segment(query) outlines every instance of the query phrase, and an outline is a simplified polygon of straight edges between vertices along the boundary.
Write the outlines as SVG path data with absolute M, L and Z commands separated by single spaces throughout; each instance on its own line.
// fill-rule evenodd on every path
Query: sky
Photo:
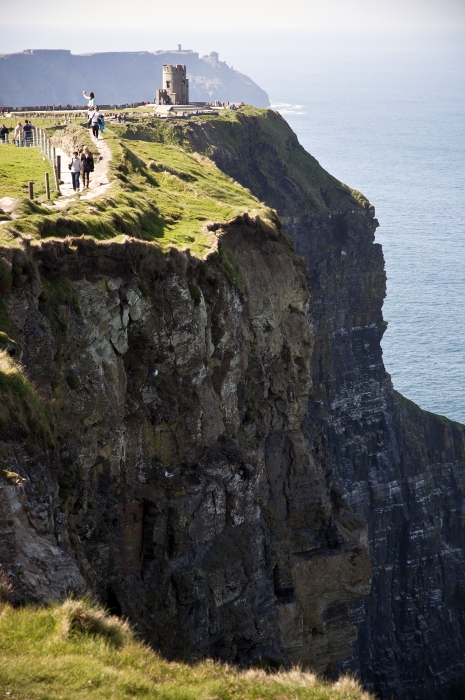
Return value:
M 32 48 L 69 48 L 75 53 L 116 50 L 152 50 L 174 48 L 179 41 L 189 48 L 211 50 L 214 43 L 227 36 L 230 44 L 246 48 L 253 44 L 255 36 L 268 34 L 272 42 L 289 41 L 293 34 L 298 42 L 306 33 L 337 32 L 440 32 L 465 29 L 465 0 L 285 0 L 237 0 L 233 3 L 215 0 L 182 0 L 159 2 L 151 0 L 102 0 L 98 2 L 79 4 L 57 0 L 21 0 L 20 6 L 10 1 L 0 0 L 0 54 Z

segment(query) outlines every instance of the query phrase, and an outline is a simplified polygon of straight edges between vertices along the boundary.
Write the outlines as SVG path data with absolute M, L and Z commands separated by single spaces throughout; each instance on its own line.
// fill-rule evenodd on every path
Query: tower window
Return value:
M 170 81 L 166 81 L 166 88 L 170 88 L 171 87 L 171 83 Z

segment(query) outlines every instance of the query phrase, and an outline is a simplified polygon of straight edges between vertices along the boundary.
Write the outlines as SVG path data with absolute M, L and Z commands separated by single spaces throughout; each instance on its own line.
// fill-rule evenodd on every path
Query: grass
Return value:
M 5 431 L 10 438 L 15 435 L 15 427 L 20 430 L 21 437 L 28 435 L 35 452 L 37 441 L 43 441 L 51 448 L 54 444 L 51 415 L 38 397 L 32 385 L 21 368 L 5 350 L 0 350 L 0 431 Z
M 216 248 L 217 237 L 208 227 L 209 223 L 226 221 L 247 211 L 251 216 L 258 215 L 264 220 L 270 220 L 274 214 L 245 189 L 219 170 L 213 162 L 204 156 L 185 151 L 178 146 L 154 142 L 127 140 L 117 136 L 109 128 L 105 130 L 106 140 L 114 155 L 109 178 L 115 180 L 112 189 L 105 195 L 91 202 L 74 201 L 63 211 L 54 211 L 38 206 L 31 207 L 23 202 L 24 206 L 16 208 L 23 216 L 2 226 L 1 233 L 4 239 L 26 236 L 37 239 L 51 237 L 90 236 L 98 240 L 116 239 L 120 236 L 126 235 L 159 244 L 162 250 L 174 246 L 180 249 L 189 249 L 195 254 L 203 257 Z M 74 140 L 84 139 L 88 131 L 72 124 L 66 134 Z
M 5 196 L 17 198 L 28 195 L 28 181 L 34 181 L 34 194 L 39 197 L 45 194 L 45 173 L 48 172 L 51 185 L 53 185 L 53 176 L 51 167 L 47 158 L 37 148 L 19 148 L 12 145 L 1 144 L 0 149 L 0 198 Z
M 165 700 L 369 700 L 371 696 L 363 691 L 355 680 L 345 678 L 334 684 L 321 682 L 311 673 L 297 669 L 272 673 L 259 669 L 241 671 L 212 661 L 203 661 L 194 665 L 167 661 L 138 641 L 125 621 L 105 614 L 88 600 L 68 600 L 61 604 L 48 607 L 32 607 L 14 608 L 7 604 L 0 604 L 0 687 L 6 696 L 30 700 L 87 700 L 139 698 Z
M 246 212 L 252 217 L 257 216 L 266 224 L 276 225 L 276 213 L 262 202 L 266 201 L 279 212 L 285 209 L 290 187 L 296 192 L 296 201 L 306 202 L 304 214 L 365 207 L 366 200 L 328 174 L 300 145 L 290 128 L 276 112 L 247 106 L 235 111 L 226 110 L 215 116 L 204 115 L 183 120 L 169 119 L 161 120 L 149 115 L 133 113 L 127 125 L 113 125 L 105 129 L 105 139 L 113 154 L 109 175 L 113 183 L 110 191 L 91 201 L 80 201 L 77 196 L 61 211 L 23 204 L 15 209 L 20 218 L 4 223 L 0 228 L 1 243 L 14 246 L 24 237 L 35 239 L 86 236 L 99 240 L 122 240 L 125 235 L 159 245 L 163 251 L 169 248 L 190 249 L 195 256 L 204 257 L 217 248 L 217 238 L 211 224 L 223 225 L 231 219 Z M 49 126 L 48 131 L 56 144 L 62 138 L 69 144 L 86 143 L 89 131 L 77 122 L 66 126 Z M 223 161 L 229 175 L 221 170 Z
M 126 127 L 116 127 L 121 137 L 139 140 L 155 140 L 180 146 L 188 150 L 196 150 L 217 160 L 215 151 L 228 151 L 233 158 L 228 158 L 228 169 L 238 181 L 245 183 L 261 201 L 270 200 L 270 189 L 273 197 L 272 205 L 280 213 L 284 208 L 290 185 L 306 203 L 304 211 L 294 212 L 298 214 L 350 209 L 367 206 L 368 202 L 363 195 L 337 180 L 323 169 L 315 158 L 305 151 L 284 119 L 275 111 L 246 105 L 238 110 L 225 110 L 216 115 L 206 114 L 192 117 L 188 120 L 145 118 L 131 118 Z M 202 127 L 195 129 L 196 124 Z

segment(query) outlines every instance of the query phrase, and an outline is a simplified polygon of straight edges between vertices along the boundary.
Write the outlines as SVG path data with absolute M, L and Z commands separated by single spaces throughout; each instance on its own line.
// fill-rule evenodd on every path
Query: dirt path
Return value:
M 90 184 L 89 189 L 82 190 L 82 180 L 80 184 L 80 200 L 91 200 L 108 190 L 111 184 L 108 178 L 108 169 L 111 158 L 111 152 L 105 141 L 101 134 L 97 140 L 92 135 L 91 138 L 96 147 L 93 152 L 94 158 L 94 172 L 90 174 Z M 56 148 L 56 154 L 62 157 L 61 177 L 63 184 L 59 186 L 62 197 L 54 203 L 53 208 L 62 208 L 68 204 L 71 198 L 75 195 L 72 188 L 72 182 L 71 173 L 68 168 L 68 163 L 72 154 L 65 153 L 61 148 Z

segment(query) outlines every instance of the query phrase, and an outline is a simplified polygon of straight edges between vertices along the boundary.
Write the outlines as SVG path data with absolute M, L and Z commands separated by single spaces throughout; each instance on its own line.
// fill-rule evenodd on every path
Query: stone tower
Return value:
M 187 105 L 189 102 L 189 82 L 186 76 L 186 66 L 181 64 L 173 65 L 163 65 L 163 88 L 156 91 L 156 96 L 155 100 L 156 104 Z

